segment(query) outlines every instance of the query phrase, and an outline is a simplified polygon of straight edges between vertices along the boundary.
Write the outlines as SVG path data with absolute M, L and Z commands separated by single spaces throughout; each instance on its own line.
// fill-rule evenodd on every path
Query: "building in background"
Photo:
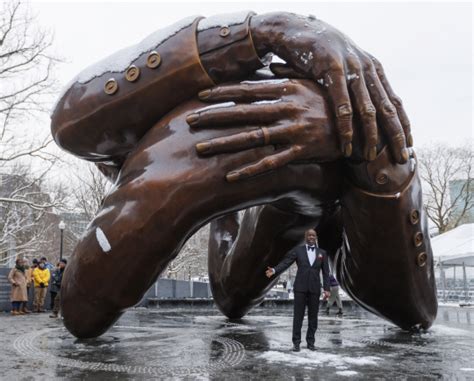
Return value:
M 450 197 L 453 203 L 452 217 L 456 218 L 464 212 L 464 214 L 461 219 L 459 225 L 471 223 L 474 223 L 474 179 L 461 179 L 457 180 L 450 181 L 449 185 Z

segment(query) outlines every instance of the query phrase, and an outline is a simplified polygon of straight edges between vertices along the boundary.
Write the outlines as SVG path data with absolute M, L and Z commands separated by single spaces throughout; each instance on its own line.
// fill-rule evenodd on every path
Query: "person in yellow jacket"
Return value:
M 50 271 L 46 267 L 44 262 L 39 262 L 38 267 L 33 270 L 34 294 L 33 312 L 46 312 L 43 308 L 47 290 L 50 278 Z

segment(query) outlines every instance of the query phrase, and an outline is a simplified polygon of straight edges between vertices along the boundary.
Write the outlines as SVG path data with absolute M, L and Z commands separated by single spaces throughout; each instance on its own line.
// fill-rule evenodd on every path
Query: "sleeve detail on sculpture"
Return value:
M 151 127 L 163 116 L 176 106 L 195 95 L 200 91 L 213 85 L 213 82 L 201 64 L 196 41 L 196 30 L 199 19 L 194 18 L 194 22 L 188 19 L 159 33 L 154 34 L 132 49 L 133 53 L 121 54 L 121 66 L 114 66 L 114 70 L 123 69 L 116 72 L 107 71 L 100 74 L 107 66 L 100 64 L 79 76 L 81 80 L 75 81 L 61 98 L 53 112 L 51 126 L 53 137 L 58 145 L 79 157 L 96 162 L 111 161 L 118 162 L 128 154 Z M 133 62 L 127 62 L 137 54 L 140 55 Z M 139 54 L 145 47 L 150 48 Z M 160 41 L 157 45 L 150 42 Z
M 58 98 L 51 111 L 54 112 L 57 104 L 74 83 L 79 83 L 84 84 L 106 73 L 119 73 L 124 71 L 143 54 L 156 48 L 162 43 L 183 29 L 192 25 L 199 16 L 190 16 L 164 28 L 154 32 L 137 44 L 124 48 L 105 58 L 89 66 L 72 79 L 62 90 Z
M 228 15 L 214 16 L 208 19 L 204 19 L 199 22 L 197 40 L 202 65 L 213 80 L 218 83 L 246 78 L 251 74 L 265 65 L 259 57 L 254 46 L 250 30 L 250 19 L 254 12 L 246 12 L 235 15 Z
M 368 181 L 377 173 L 377 166 L 366 170 L 367 179 L 360 176 L 362 171 L 357 173 L 358 184 L 364 184 L 364 190 L 349 184 L 342 198 L 345 244 L 336 261 L 338 276 L 344 289 L 360 304 L 368 310 L 384 317 L 405 329 L 413 329 L 417 327 L 428 328 L 434 321 L 437 311 L 436 288 L 433 267 L 433 258 L 428 229 L 427 217 L 423 209 L 421 183 L 416 171 L 411 173 L 409 163 L 397 166 L 399 173 L 393 168 L 386 168 L 388 177 L 395 179 L 388 191 L 385 184 L 372 184 Z M 374 192 L 381 189 L 386 192 Z M 373 191 L 365 191 L 368 187 Z

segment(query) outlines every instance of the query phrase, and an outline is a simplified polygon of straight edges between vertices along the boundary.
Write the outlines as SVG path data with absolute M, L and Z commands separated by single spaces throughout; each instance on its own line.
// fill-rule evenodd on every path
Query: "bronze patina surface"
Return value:
M 199 19 L 143 54 L 120 72 L 106 72 L 85 83 L 74 82 L 59 102 L 52 116 L 52 134 L 59 145 L 77 156 L 93 161 L 116 184 L 74 251 L 64 276 L 61 297 L 65 325 L 76 337 L 95 337 L 106 331 L 126 309 L 137 303 L 193 233 L 210 221 L 209 272 L 214 299 L 223 313 L 232 318 L 240 318 L 261 301 L 276 280 L 265 277 L 265 268 L 277 264 L 288 250 L 299 244 L 305 230 L 316 226 L 321 246 L 329 252 L 340 285 L 362 306 L 405 329 L 426 328 L 433 323 L 437 308 L 433 261 L 416 162 L 407 116 L 385 77 L 379 63 L 336 30 L 319 20 L 283 13 L 249 15 L 239 23 L 211 23 L 205 28 L 199 28 Z M 272 65 L 273 74 L 294 79 L 264 79 L 253 72 L 265 64 L 264 56 L 271 51 L 287 61 L 287 65 Z

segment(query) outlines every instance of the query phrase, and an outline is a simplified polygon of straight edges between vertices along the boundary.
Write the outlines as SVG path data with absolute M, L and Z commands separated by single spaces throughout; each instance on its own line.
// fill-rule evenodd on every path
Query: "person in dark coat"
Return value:
M 60 271 L 59 263 L 57 263 L 56 268 L 52 271 L 51 272 L 51 276 L 49 292 L 50 294 L 50 309 L 53 310 L 54 306 L 54 301 L 56 296 L 59 291 L 58 283 L 60 283 L 60 278 L 59 280 L 60 275 Z
M 292 338 L 293 344 L 293 351 L 297 352 L 300 351 L 301 336 L 301 329 L 306 307 L 308 307 L 308 328 L 306 338 L 308 349 L 315 351 L 315 333 L 317 329 L 318 321 L 319 302 L 321 291 L 321 285 L 320 272 L 322 271 L 323 286 L 325 297 L 329 297 L 329 272 L 328 257 L 326 251 L 318 247 L 317 242 L 317 234 L 315 230 L 310 229 L 305 232 L 305 244 L 297 247 L 286 255 L 280 263 L 273 268 L 268 267 L 266 271 L 266 277 L 277 276 L 286 270 L 296 261 L 298 268 L 293 287 L 294 293 L 294 305 L 293 328 Z
M 53 302 L 52 314 L 49 316 L 52 318 L 56 318 L 59 316 L 60 306 L 60 297 L 61 285 L 65 268 L 67 264 L 67 259 L 61 259 L 58 265 L 57 270 L 54 271 L 52 275 L 52 282 L 51 287 L 56 293 Z

